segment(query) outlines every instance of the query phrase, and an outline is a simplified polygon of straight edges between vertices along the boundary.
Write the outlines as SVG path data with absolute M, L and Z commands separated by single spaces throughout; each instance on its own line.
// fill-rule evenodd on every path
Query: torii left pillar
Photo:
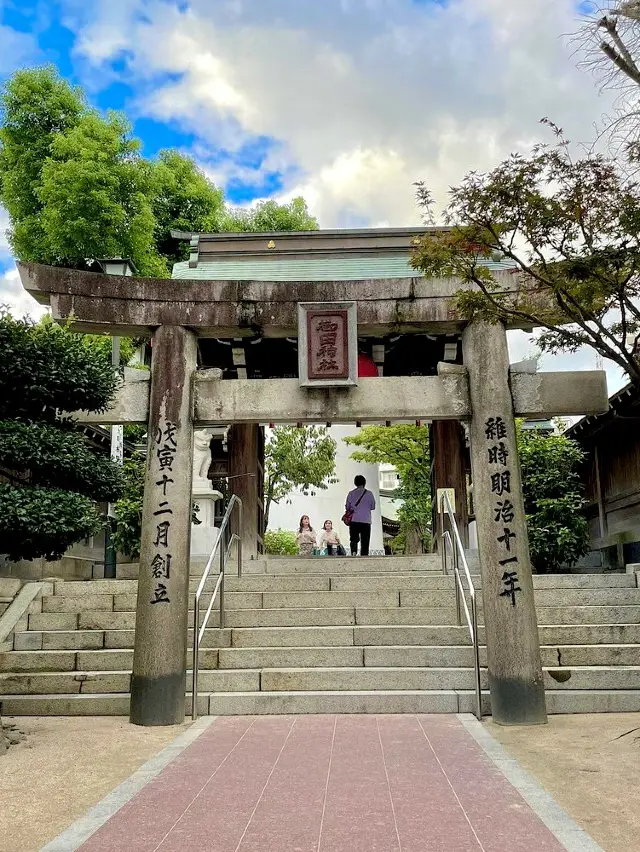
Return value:
M 131 688 L 130 722 L 145 726 L 173 725 L 183 723 L 185 714 L 186 667 L 191 518 L 193 431 L 191 416 L 192 376 L 196 368 L 197 346 L 194 334 L 180 326 L 160 326 L 153 336 L 147 460 L 143 512 L 134 655 Z

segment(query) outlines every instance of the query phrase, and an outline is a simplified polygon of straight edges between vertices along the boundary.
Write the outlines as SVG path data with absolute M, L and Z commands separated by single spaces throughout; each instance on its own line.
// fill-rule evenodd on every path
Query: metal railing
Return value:
M 242 538 L 233 532 L 229 537 L 225 548 L 224 543 L 233 510 L 237 505 L 238 513 L 238 528 L 242 535 L 242 500 L 236 495 L 232 495 L 221 523 L 217 539 L 206 565 L 201 579 L 194 596 L 193 629 L 192 690 L 192 720 L 196 720 L 198 713 L 197 708 L 198 686 L 199 656 L 200 645 L 211 613 L 217 597 L 219 596 L 219 626 L 222 630 L 225 625 L 224 591 L 225 573 L 234 542 L 237 542 L 237 576 L 242 577 Z M 200 627 L 200 600 L 213 565 L 218 550 L 220 562 L 218 578 L 206 612 Z
M 473 646 L 475 682 L 476 714 L 477 719 L 482 720 L 482 708 L 477 607 L 477 596 L 460 536 L 456 519 L 448 496 L 446 492 L 441 495 L 440 513 L 442 517 L 442 530 L 441 534 L 443 574 L 447 575 L 448 554 L 450 556 L 455 581 L 457 624 L 462 626 L 462 611 L 463 607 Z M 460 566 L 462 566 L 468 586 L 466 591 L 463 584 Z M 444 528 L 444 515 L 448 516 L 449 530 Z M 469 595 L 471 607 L 471 612 L 466 599 L 467 590 Z

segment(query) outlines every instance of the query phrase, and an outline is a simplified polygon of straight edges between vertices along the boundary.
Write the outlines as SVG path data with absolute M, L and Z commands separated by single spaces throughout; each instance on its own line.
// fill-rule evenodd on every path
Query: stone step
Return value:
M 223 669 L 257 668 L 261 669 L 282 668 L 337 668 L 341 667 L 422 668 L 473 667 L 473 650 L 471 646 L 441 646 L 433 645 L 423 647 L 391 646 L 378 647 L 374 646 L 270 648 L 221 648 L 218 653 L 218 668 Z M 639 648 L 633 645 L 574 646 L 541 647 L 542 664 L 547 667 L 604 666 L 638 666 L 640 659 Z M 486 650 L 480 647 L 480 664 L 486 667 Z
M 474 677 L 472 668 L 444 667 L 433 669 L 424 669 L 375 667 L 349 668 L 317 668 L 263 669 L 261 675 L 261 689 L 268 692 L 286 691 L 394 690 L 473 689 Z M 616 667 L 602 667 L 584 666 L 560 669 L 556 667 L 544 669 L 545 688 L 549 690 L 569 688 L 574 689 L 640 689 L 640 666 Z M 487 687 L 485 669 L 482 673 L 483 688 Z
M 564 645 L 631 644 L 640 645 L 640 624 L 566 624 L 564 625 L 540 626 L 539 631 L 540 642 L 545 645 Z M 484 640 L 484 631 L 479 631 L 480 639 Z
M 583 589 L 561 588 L 559 589 L 538 589 L 534 591 L 536 607 L 591 606 L 621 606 L 640 605 L 640 588 L 604 588 Z M 409 590 L 400 592 L 400 605 L 411 607 L 446 605 L 448 591 L 431 591 Z M 482 600 L 482 593 L 477 598 L 481 606 Z M 291 593 L 300 595 L 314 593 Z M 341 594 L 337 592 L 329 594 Z
M 368 646 L 395 646 L 463 645 L 470 644 L 469 629 L 465 626 L 357 626 L 353 628 L 354 644 Z M 599 624 L 595 625 L 556 625 L 539 628 L 541 644 L 549 646 L 558 645 L 640 644 L 640 624 Z M 279 637 L 279 629 L 258 628 L 253 629 L 233 631 L 232 645 L 236 646 L 247 643 L 254 645 L 271 642 L 274 634 Z M 480 643 L 485 641 L 484 627 L 479 630 Z
M 440 556 L 434 553 L 414 556 L 330 557 L 283 557 L 271 556 L 243 563 L 243 571 L 250 573 L 252 569 L 259 573 L 271 573 L 275 574 L 305 572 L 322 572 L 326 570 L 339 573 L 350 573 L 354 571 L 397 571 L 401 572 L 409 570 L 442 570 L 442 564 Z M 469 565 L 477 564 L 477 558 L 472 555 L 469 559 Z M 193 567 L 198 563 L 192 563 Z
M 48 672 L 0 674 L 0 700 L 4 702 L 4 695 L 33 695 L 61 693 L 66 694 L 91 694 L 128 693 L 130 689 L 130 671 L 114 670 L 85 670 L 74 672 Z M 261 672 L 257 670 L 234 670 L 200 669 L 199 674 L 199 693 L 214 692 L 231 692 L 256 691 L 260 689 Z M 191 672 L 188 670 L 186 679 L 187 691 L 191 691 L 192 685 Z
M 217 628 L 206 628 L 201 644 L 203 648 L 227 647 L 242 648 L 274 647 L 279 648 L 352 646 L 424 646 L 471 645 L 467 626 L 437 626 L 385 626 L 271 627 L 228 628 L 222 631 Z M 15 650 L 69 650 L 132 649 L 136 632 L 132 629 L 108 629 L 101 623 L 100 629 L 31 631 L 16 634 Z M 543 646 L 620 646 L 636 648 L 640 661 L 640 624 L 600 625 L 557 625 L 540 628 L 540 640 Z M 41 619 L 56 616 L 52 614 L 32 617 Z M 105 613 L 96 613 L 96 620 L 101 621 Z M 480 629 L 480 641 L 484 643 L 484 629 Z M 188 630 L 188 643 L 192 642 L 192 631 Z M 118 617 L 135 615 L 119 613 Z M 135 617 L 129 621 L 134 625 Z
M 88 630 L 66 631 L 62 630 L 42 631 L 32 631 L 16 633 L 14 639 L 13 649 L 17 651 L 62 650 L 133 649 L 135 639 L 135 630 L 119 629 L 95 630 Z M 221 631 L 217 628 L 207 628 L 201 641 L 201 647 L 205 648 L 228 647 L 231 642 L 231 632 L 226 629 Z M 188 642 L 191 646 L 193 639 L 193 630 L 188 630 Z
M 274 627 L 238 628 L 231 630 L 231 648 L 273 648 L 324 647 L 357 645 L 361 647 L 367 644 L 385 644 L 389 632 L 397 629 L 392 627 L 379 628 L 355 627 Z M 413 628 L 397 628 L 412 631 L 421 631 L 418 644 L 463 645 L 471 642 L 467 628 L 442 626 Z M 389 644 L 396 644 L 392 634 Z M 380 641 L 376 642 L 375 630 Z M 371 642 L 363 641 L 371 638 Z
M 214 715 L 265 715 L 310 714 L 395 714 L 399 713 L 418 714 L 471 712 L 473 697 L 470 693 L 460 701 L 459 694 L 453 690 L 341 690 L 336 691 L 269 692 L 265 691 L 241 693 L 219 693 L 209 696 L 209 714 Z
M 424 647 L 408 646 L 368 646 L 364 648 L 364 665 L 368 667 L 416 667 L 427 668 L 450 667 L 473 667 L 473 648 L 469 646 L 439 646 L 433 645 Z M 542 665 L 546 667 L 597 667 L 638 666 L 640 662 L 640 649 L 635 645 L 569 645 L 567 646 L 541 646 Z M 234 658 L 229 656 L 240 650 L 225 649 L 224 663 L 221 651 L 219 661 L 220 667 L 226 667 L 226 661 Z M 486 650 L 483 645 L 480 649 L 480 664 L 486 667 Z M 247 659 L 258 660 L 260 656 L 255 652 Z
M 274 575 L 246 574 L 240 578 L 230 575 L 224 580 L 228 592 L 281 592 L 348 591 L 421 590 L 428 591 L 454 589 L 453 576 L 416 571 L 412 573 L 386 571 L 371 575 L 347 571 L 342 572 Z M 555 575 L 533 575 L 534 587 L 539 594 L 552 589 L 580 590 L 589 591 L 636 589 L 637 583 L 635 574 L 579 575 L 559 574 Z M 54 596 L 75 598 L 86 595 L 135 595 L 137 591 L 137 580 L 56 581 L 54 585 Z M 211 574 L 204 589 L 212 590 L 217 578 L 217 574 Z M 201 578 L 190 579 L 189 587 L 192 594 L 197 588 Z M 481 575 L 475 574 L 472 579 L 477 588 L 481 587 Z
M 473 713 L 475 699 L 472 690 L 397 691 L 360 691 L 277 693 L 259 692 L 199 694 L 198 709 L 200 714 L 227 715 L 370 713 L 380 714 L 403 713 Z M 12 695 L 3 697 L 3 712 L 12 716 L 128 716 L 130 698 L 128 694 L 87 694 Z M 550 714 L 622 712 L 640 712 L 640 690 L 567 690 L 547 692 L 547 709 Z M 489 713 L 489 696 L 483 692 L 484 713 Z M 191 697 L 186 695 L 186 713 L 190 713 Z
M 457 622 L 454 603 L 447 607 L 434 608 L 414 607 L 316 607 L 280 609 L 254 609 L 227 611 L 225 623 L 227 627 L 247 627 L 344 626 L 356 624 L 373 626 L 402 625 L 454 626 Z M 562 607 L 537 607 L 538 621 L 541 626 L 575 627 L 587 625 L 640 625 L 640 606 L 566 606 Z M 112 612 L 107 610 L 89 611 L 77 613 L 34 613 L 29 616 L 29 629 L 37 629 L 81 629 L 135 629 L 135 611 Z M 212 628 L 218 625 L 218 612 L 215 606 L 207 625 Z M 205 612 L 204 605 L 201 611 L 201 624 Z M 189 623 L 192 623 L 193 614 L 189 612 Z
M 51 694 L 3 696 L 3 710 L 6 715 L 47 716 L 128 716 L 129 712 L 130 697 L 129 693 L 107 694 Z M 201 716 L 209 713 L 209 694 L 198 693 L 198 711 Z M 187 694 L 185 700 L 185 711 L 189 716 L 191 712 L 191 696 Z
M 300 667 L 275 669 L 201 669 L 199 676 L 199 692 L 278 692 L 395 691 L 473 690 L 474 685 L 473 668 L 445 667 L 431 669 L 374 667 L 304 668 Z M 121 670 L 80 670 L 72 672 L 46 672 L 8 673 L 0 675 L 0 700 L 5 701 L 4 696 L 55 694 L 96 694 L 128 692 L 130 687 L 130 672 Z M 640 667 L 590 666 L 575 666 L 561 669 L 553 667 L 543 669 L 545 688 L 549 693 L 555 690 L 640 690 Z M 487 676 L 484 668 L 481 673 L 482 689 L 487 690 Z M 191 674 L 187 671 L 187 690 L 191 689 Z
M 537 606 L 536 608 L 539 625 L 569 625 L 606 624 L 610 625 L 621 624 L 631 625 L 640 623 L 640 606 L 635 605 L 623 606 L 595 605 L 591 606 L 579 605 L 572 605 L 568 606 Z
M 363 625 L 451 626 L 456 624 L 455 608 L 452 598 L 448 607 L 356 607 L 350 606 L 291 608 L 231 610 L 226 612 L 226 627 L 273 627 Z M 626 625 L 630 627 L 640 624 L 640 606 L 583 606 L 537 607 L 539 624 L 570 628 L 591 625 Z M 52 612 L 32 613 L 28 622 L 30 630 L 86 629 L 135 629 L 135 610 L 113 612 L 107 609 L 95 611 L 90 610 L 77 613 Z M 219 618 L 217 607 L 213 608 L 208 624 L 212 628 L 217 627 Z M 206 606 L 204 602 L 200 617 L 202 623 Z M 188 623 L 192 623 L 193 615 L 190 611 Z M 482 612 L 478 617 L 482 624 Z
M 533 581 L 535 589 L 564 588 L 577 588 L 581 589 L 602 588 L 637 588 L 637 577 L 633 574 L 609 572 L 605 574 L 561 574 L 533 575 Z
M 240 694 L 227 694 L 217 693 L 209 697 L 209 714 L 214 715 L 334 714 L 339 713 L 391 714 L 396 713 L 475 713 L 475 694 L 470 690 L 398 691 L 381 691 L 297 692 L 259 692 Z M 616 691 L 596 690 L 565 690 L 547 692 L 547 711 L 551 714 L 623 712 L 640 712 L 640 690 L 620 690 Z M 490 714 L 490 702 L 488 692 L 482 692 L 483 713 Z

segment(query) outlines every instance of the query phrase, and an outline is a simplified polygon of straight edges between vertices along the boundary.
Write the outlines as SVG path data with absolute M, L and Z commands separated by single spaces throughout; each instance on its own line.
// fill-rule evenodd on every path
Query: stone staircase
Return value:
M 226 579 L 226 628 L 219 630 L 214 609 L 200 652 L 199 713 L 222 715 L 270 713 L 324 713 L 473 712 L 473 658 L 467 625 L 457 626 L 453 578 L 442 576 L 437 556 L 415 558 L 268 558 L 248 565 L 242 578 Z M 47 582 L 13 632 L 12 649 L 0 654 L 0 702 L 6 715 L 127 715 L 134 640 L 137 579 Z M 635 574 L 535 576 L 534 581 L 549 713 L 640 711 L 640 593 Z M 190 590 L 195 591 L 202 568 L 194 564 Z M 122 570 L 132 577 L 136 570 L 129 566 Z M 189 670 L 186 689 L 192 688 Z

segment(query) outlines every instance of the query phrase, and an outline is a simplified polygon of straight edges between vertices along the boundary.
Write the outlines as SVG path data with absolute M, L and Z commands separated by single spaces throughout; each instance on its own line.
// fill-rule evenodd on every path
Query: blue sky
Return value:
M 0 77 L 7 78 L 17 67 L 53 62 L 67 79 L 82 86 L 95 107 L 125 110 L 147 156 L 172 146 L 192 155 L 235 204 L 246 204 L 266 196 L 284 200 L 302 193 L 324 227 L 404 225 L 421 221 L 414 199 L 414 180 L 425 179 L 439 202 L 470 169 L 487 169 L 514 150 L 526 150 L 545 135 L 538 122 L 545 115 L 560 123 L 574 143 L 593 141 L 597 122 L 613 103 L 589 74 L 578 68 L 568 36 L 580 23 L 576 0 L 391 0 L 249 0 L 0 0 Z M 0 300 L 22 311 L 34 308 L 17 281 L 8 247 L 0 245 Z M 517 344 L 516 356 L 532 348 L 525 338 Z M 0 210 L 0 229 L 8 223 Z M 594 366 L 590 353 L 582 362 Z

